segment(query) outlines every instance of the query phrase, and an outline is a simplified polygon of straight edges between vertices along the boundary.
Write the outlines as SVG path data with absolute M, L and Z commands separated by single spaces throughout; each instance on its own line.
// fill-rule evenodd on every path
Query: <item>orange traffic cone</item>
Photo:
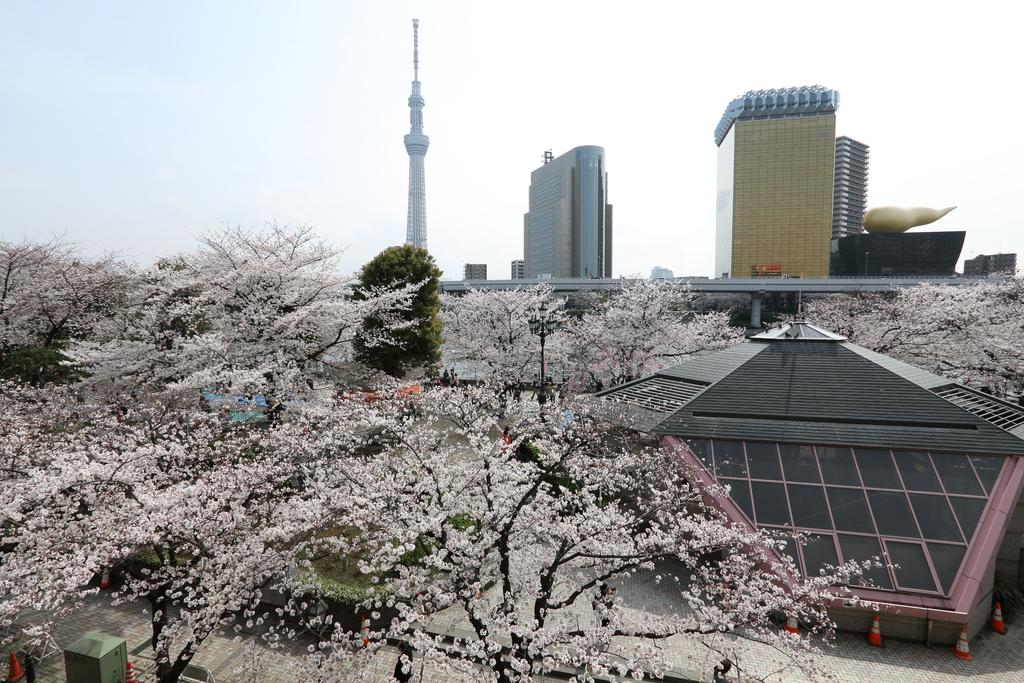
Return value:
M 100 584 L 99 585 L 100 589 L 108 589 L 111 585 L 111 581 L 110 572 L 108 568 L 104 568 L 102 572 Z
M 970 654 L 967 635 L 967 625 L 965 624 L 962 628 L 957 644 L 951 650 L 955 656 L 963 660 L 968 661 L 973 660 L 973 656 Z
M 870 645 L 878 647 L 884 647 L 880 632 L 880 620 L 879 615 L 875 614 L 873 617 L 872 625 L 867 640 Z
M 990 624 L 990 628 L 999 634 L 1004 635 L 1008 633 L 1002 617 L 1001 604 L 997 601 L 994 606 Z
M 787 621 L 783 628 L 784 631 L 797 635 L 800 633 L 797 620 L 795 615 L 789 614 L 787 617 Z
M 24 673 L 21 667 L 20 661 L 19 661 L 15 652 L 11 651 L 9 655 L 9 672 L 6 681 L 9 683 L 24 680 Z
M 133 666 L 131 662 L 127 662 L 126 669 L 126 675 L 124 683 L 138 683 L 134 670 Z
M 362 644 L 365 648 L 369 643 L 369 632 L 370 620 L 366 615 L 362 615 L 361 622 L 361 630 Z

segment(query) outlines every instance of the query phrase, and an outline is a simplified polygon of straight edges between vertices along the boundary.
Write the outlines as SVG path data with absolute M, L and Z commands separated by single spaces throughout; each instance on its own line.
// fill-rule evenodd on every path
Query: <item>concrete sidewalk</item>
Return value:
M 1003 637 L 986 630 L 970 644 L 974 662 L 963 662 L 952 655 L 947 647 L 927 647 L 918 643 L 905 643 L 887 639 L 884 650 L 869 646 L 860 634 L 840 634 L 836 645 L 822 657 L 822 668 L 840 681 L 898 681 L 902 683 L 951 683 L 968 680 L 984 683 L 1024 682 L 1024 626 L 1010 623 L 1010 633 Z M 312 641 L 297 640 L 272 651 L 251 635 L 236 636 L 231 632 L 211 636 L 193 662 L 210 670 L 219 683 L 288 683 L 295 681 L 296 669 Z M 92 630 L 126 638 L 130 659 L 137 670 L 140 683 L 152 683 L 154 667 L 150 645 L 151 634 L 148 607 L 141 602 L 111 607 L 105 595 L 98 595 L 57 626 L 53 636 L 61 649 Z M 747 642 L 741 644 L 729 636 L 718 636 L 703 643 L 692 638 L 673 638 L 662 644 L 676 674 L 687 678 L 693 671 L 710 673 L 712 666 L 725 654 L 738 657 L 740 666 L 756 664 L 779 670 L 769 681 L 803 681 L 808 679 L 792 670 L 784 670 L 775 652 Z M 389 681 L 399 652 L 389 646 L 380 650 L 365 669 L 346 675 L 342 680 L 363 683 L 382 683 Z M 453 608 L 434 616 L 429 623 L 429 630 L 448 635 L 472 636 L 462 614 Z M 39 683 L 65 683 L 62 653 L 49 655 L 38 669 Z M 622 596 L 632 603 L 658 599 L 660 592 L 655 584 L 641 581 Z M 414 681 L 429 683 L 457 680 L 416 659 Z M 636 643 L 630 639 L 617 639 L 612 650 L 624 651 Z M 254 662 L 258 662 L 258 674 L 254 676 L 249 670 Z M 594 618 L 585 610 L 581 610 L 579 618 Z

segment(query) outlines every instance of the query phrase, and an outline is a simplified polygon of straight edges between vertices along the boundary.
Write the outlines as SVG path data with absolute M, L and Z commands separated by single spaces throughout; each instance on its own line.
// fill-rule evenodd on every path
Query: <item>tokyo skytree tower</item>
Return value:
M 412 83 L 412 91 L 408 101 L 410 109 L 410 133 L 404 136 L 404 143 L 409 156 L 409 183 L 406 243 L 426 249 L 427 245 L 426 201 L 424 162 L 429 143 L 429 137 L 423 134 L 423 117 L 422 112 L 425 102 L 420 93 L 420 83 L 418 79 L 418 19 L 413 19 L 414 39 L 413 61 L 414 65 L 414 79 Z

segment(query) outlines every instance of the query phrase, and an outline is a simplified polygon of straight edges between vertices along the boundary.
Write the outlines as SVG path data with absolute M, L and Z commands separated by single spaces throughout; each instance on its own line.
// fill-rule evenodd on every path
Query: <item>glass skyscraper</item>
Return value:
M 529 196 L 529 210 L 524 216 L 524 239 L 525 277 L 586 278 L 612 277 L 612 207 L 607 201 L 607 174 L 604 148 L 596 146 L 580 146 L 556 158 L 546 153 L 544 164 L 532 172 Z
M 838 92 L 818 86 L 747 92 L 729 104 L 714 134 L 718 150 L 718 170 L 715 277 L 745 277 L 769 275 L 785 275 L 803 277 L 827 277 L 829 273 L 829 247 L 832 228 L 833 185 L 836 147 L 835 116 L 839 98 Z

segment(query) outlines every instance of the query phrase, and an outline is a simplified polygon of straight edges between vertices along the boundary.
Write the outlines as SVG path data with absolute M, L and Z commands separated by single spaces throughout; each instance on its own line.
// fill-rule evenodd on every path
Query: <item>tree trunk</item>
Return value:
M 165 642 L 162 647 L 158 649 L 160 637 L 168 622 L 167 608 L 168 604 L 165 591 L 157 595 L 151 594 L 148 598 L 151 605 L 151 611 L 153 622 L 151 644 L 156 660 L 156 683 L 178 683 L 181 676 L 193 657 L 194 651 L 187 645 L 172 663 L 170 659 L 170 643 Z M 160 617 L 156 616 L 159 611 Z

